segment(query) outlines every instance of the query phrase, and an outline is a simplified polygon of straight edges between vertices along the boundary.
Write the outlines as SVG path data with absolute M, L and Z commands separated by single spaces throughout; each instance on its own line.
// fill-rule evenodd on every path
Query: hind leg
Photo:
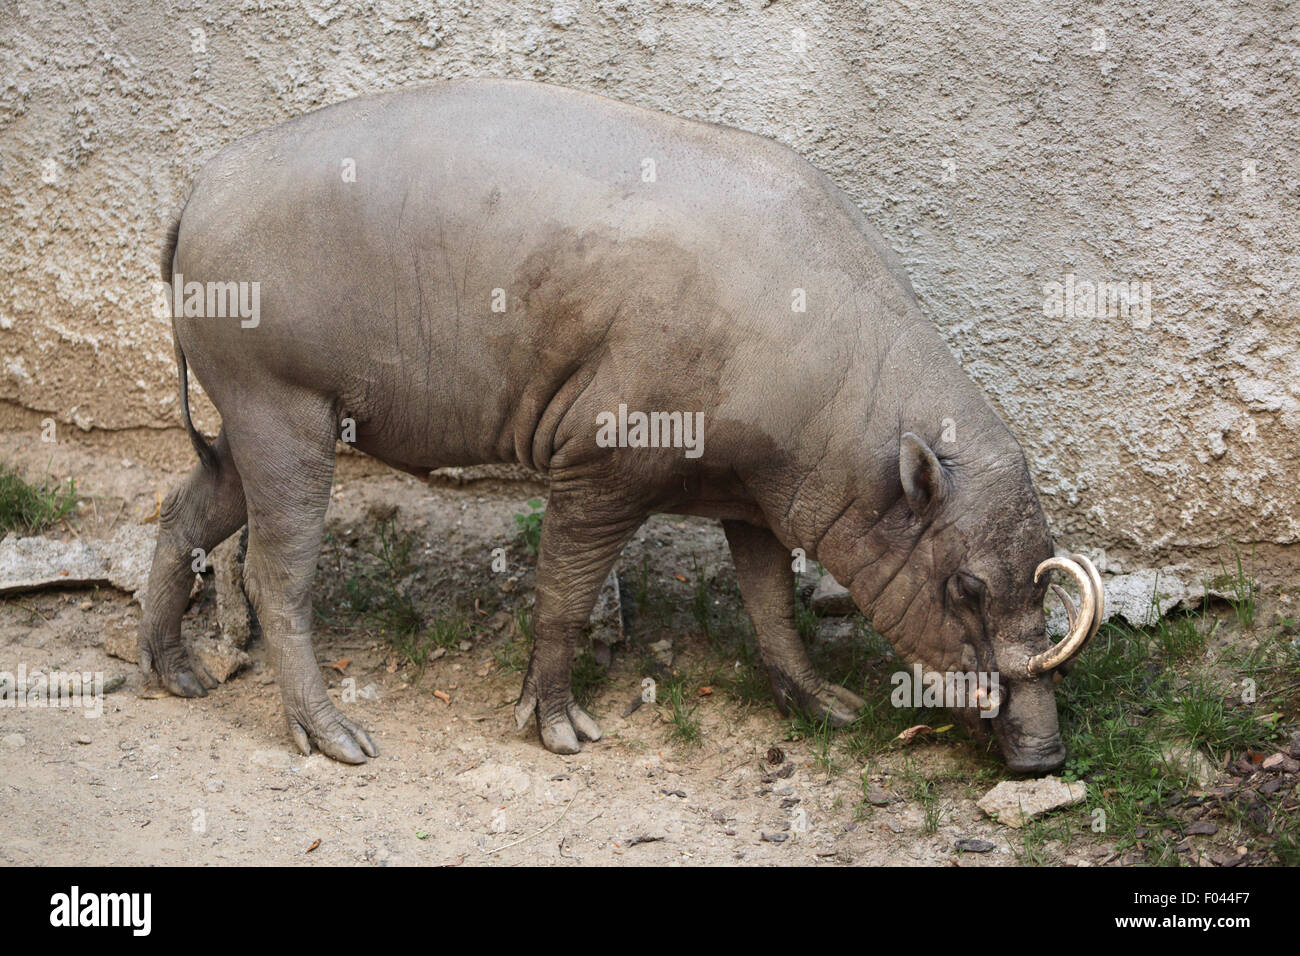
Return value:
M 204 696 L 216 683 L 190 656 L 181 639 L 181 620 L 187 606 L 194 576 L 194 549 L 200 549 L 206 555 L 245 523 L 245 502 L 241 480 L 231 457 L 224 429 L 214 444 L 217 466 L 214 471 L 200 462 L 166 498 L 161 508 L 159 527 L 138 637 L 139 663 L 147 678 L 157 677 L 170 693 L 185 697 Z
M 625 543 L 642 523 L 648 512 L 639 503 L 625 499 L 617 486 L 605 481 L 574 482 L 556 479 L 552 484 L 541 531 L 534 612 L 534 644 L 530 663 L 514 713 L 520 730 L 535 714 L 543 746 L 554 753 L 571 754 L 581 751 L 580 740 L 598 740 L 602 734 L 597 723 L 575 700 L 571 688 L 571 674 L 577 638 L 583 632 L 600 589 Z
M 241 406 L 231 428 L 233 455 L 243 478 L 248 510 L 249 537 L 245 565 L 245 586 L 259 619 L 281 690 L 288 729 L 301 753 L 310 753 L 313 742 L 326 755 L 346 763 L 362 763 L 379 752 L 366 730 L 340 713 L 329 698 L 311 639 L 311 592 L 331 489 L 338 427 L 332 407 L 320 397 L 295 393 L 256 408 Z

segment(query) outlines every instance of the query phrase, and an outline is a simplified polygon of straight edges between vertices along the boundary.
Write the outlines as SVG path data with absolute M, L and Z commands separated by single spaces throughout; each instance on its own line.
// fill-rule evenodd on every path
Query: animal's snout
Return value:
M 1011 745 L 1003 745 L 1005 761 L 1009 769 L 1018 773 L 1043 774 L 1059 769 L 1063 765 L 1066 755 L 1066 750 L 1058 734 L 1043 738 L 1022 738 Z

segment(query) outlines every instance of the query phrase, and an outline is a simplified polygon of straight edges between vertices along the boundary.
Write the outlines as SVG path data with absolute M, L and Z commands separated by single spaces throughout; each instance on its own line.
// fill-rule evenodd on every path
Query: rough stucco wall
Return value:
M 175 372 L 167 323 L 154 315 L 151 300 L 165 221 L 203 161 L 236 136 L 337 99 L 437 78 L 490 75 L 536 78 L 762 133 L 787 143 L 825 171 L 859 203 L 905 260 L 923 305 L 1023 442 L 1054 529 L 1069 543 L 1105 549 L 1113 565 L 1215 567 L 1224 541 L 1257 542 L 1261 575 L 1282 581 L 1299 563 L 1300 340 L 1296 217 L 1300 209 L 1300 27 L 1287 3 L 1164 2 L 1152 13 L 1133 2 L 1045 2 L 1009 12 L 981 2 L 743 2 L 624 0 L 549 3 L 279 0 L 240 3 L 97 0 L 77 4 L 0 1 L 0 273 L 0 397 L 83 428 L 175 427 Z M 1084 279 L 1151 282 L 1150 316 L 1045 317 L 1044 284 Z M 200 423 L 213 430 L 216 417 L 200 404 Z

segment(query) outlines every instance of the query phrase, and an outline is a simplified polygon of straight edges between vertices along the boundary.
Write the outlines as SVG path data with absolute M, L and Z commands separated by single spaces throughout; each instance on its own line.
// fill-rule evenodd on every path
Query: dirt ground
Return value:
M 517 542 L 513 516 L 544 488 L 507 483 L 431 486 L 354 456 L 340 461 L 319 572 L 317 652 L 337 701 L 348 677 L 362 693 L 341 708 L 369 728 L 382 756 L 358 767 L 295 753 L 282 721 L 279 693 L 260 641 L 251 646 L 253 665 L 201 700 L 149 694 L 137 668 L 103 653 L 105 634 L 136 631 L 140 610 L 128 595 L 108 588 L 34 592 L 0 601 L 0 669 L 89 670 L 126 678 L 94 720 L 77 710 L 0 710 L 0 860 L 12 864 L 564 865 L 568 864 L 1001 865 L 1016 863 L 1020 836 L 984 817 L 973 803 L 990 784 L 961 783 L 974 748 L 963 741 L 922 742 L 864 761 L 842 753 L 826 762 L 813 738 L 799 739 L 771 704 L 748 702 L 718 690 L 700 697 L 703 678 L 687 680 L 701 739 L 694 744 L 675 741 L 663 706 L 628 706 L 638 699 L 652 641 L 672 641 L 670 670 L 702 675 L 727 667 L 676 613 L 630 626 L 631 647 L 618 653 L 590 705 L 606 736 L 574 756 L 554 756 L 540 746 L 533 725 L 517 732 L 510 712 L 523 674 L 508 662 L 514 609 L 528 605 L 531 574 Z M 40 446 L 22 432 L 0 434 L 0 456 L 38 474 L 73 475 L 88 502 L 61 532 L 100 538 L 122 523 L 145 521 L 191 460 L 182 436 L 139 433 L 111 448 L 71 442 Z M 384 516 L 417 543 L 414 590 L 440 607 L 464 607 L 472 636 L 419 670 L 372 627 L 331 611 Z M 651 575 L 662 603 L 678 610 L 692 602 L 697 572 L 708 567 L 719 614 L 735 587 L 719 526 L 706 521 L 655 518 L 625 551 L 621 567 Z M 1066 848 L 1052 842 L 1039 850 L 1054 862 L 1086 866 L 1116 860 L 1111 845 L 1086 835 Z M 948 779 L 939 802 L 918 800 L 905 781 L 909 766 Z M 211 596 L 196 601 L 185 620 L 185 631 L 216 632 Z M 493 547 L 508 548 L 511 571 L 493 575 L 489 566 Z M 958 852 L 957 840 L 993 843 L 987 852 Z

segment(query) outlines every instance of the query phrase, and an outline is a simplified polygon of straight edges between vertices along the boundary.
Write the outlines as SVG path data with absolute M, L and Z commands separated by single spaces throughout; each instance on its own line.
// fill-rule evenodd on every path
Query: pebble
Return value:
M 259 750 L 254 752 L 250 759 L 255 766 L 273 770 L 286 770 L 292 767 L 293 756 L 286 751 L 278 750 Z

